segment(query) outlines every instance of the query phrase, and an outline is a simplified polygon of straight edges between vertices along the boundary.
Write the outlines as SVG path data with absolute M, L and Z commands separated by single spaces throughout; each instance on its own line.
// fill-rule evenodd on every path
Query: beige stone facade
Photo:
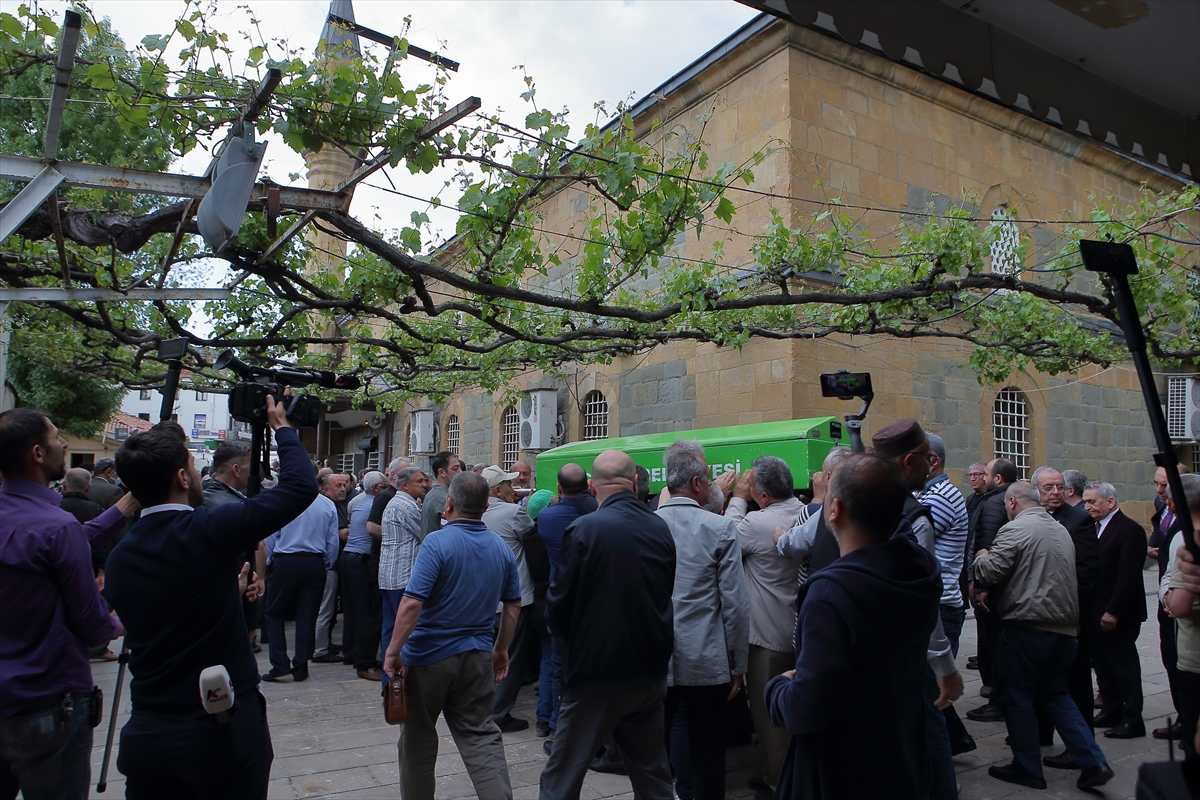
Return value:
M 679 242 L 673 252 L 684 257 L 706 256 L 719 236 L 732 263 L 749 262 L 752 238 L 765 232 L 773 206 L 794 226 L 811 217 L 825 198 L 887 211 L 855 211 L 867 229 L 893 229 L 903 215 L 970 199 L 986 216 L 985 204 L 1007 202 L 1021 219 L 1085 218 L 1097 198 L 1133 203 L 1142 183 L 1164 191 L 1179 185 L 1164 172 L 875 54 L 787 22 L 760 17 L 750 35 L 727 54 L 675 78 L 665 98 L 638 107 L 638 130 L 653 138 L 652 121 L 700 131 L 699 114 L 709 115 L 702 132 L 713 163 L 744 162 L 763 149 L 770 154 L 755 170 L 757 194 L 735 191 L 728 194 L 738 208 L 732 227 L 710 224 L 699 241 Z M 997 401 L 1025 406 L 1026 474 L 1041 463 L 1078 470 L 1116 485 L 1127 512 L 1145 523 L 1150 514 L 1153 442 L 1132 367 L 1086 368 L 1073 375 L 1014 374 L 1004 385 L 981 387 L 968 365 L 969 348 L 955 342 L 843 336 L 817 341 L 752 341 L 739 351 L 700 344 L 675 344 L 607 365 L 570 370 L 563 381 L 529 373 L 506 389 L 557 388 L 565 442 L 583 438 L 587 397 L 597 390 L 605 396 L 609 437 L 851 412 L 848 404 L 821 398 L 817 374 L 841 368 L 872 372 L 877 397 L 863 429 L 866 434 L 900 417 L 915 416 L 948 441 L 950 477 L 961 487 L 967 465 L 1006 451 L 995 435 L 1022 435 L 996 423 Z M 504 393 L 464 392 L 435 408 L 440 431 L 457 422 L 459 452 L 467 462 L 501 463 L 513 457 L 503 449 Z M 541 207 L 547 230 L 575 231 L 596 199 L 570 187 L 550 196 Z M 1027 265 L 1055 246 L 1054 226 L 1024 226 L 1035 243 Z M 547 278 L 551 282 L 567 278 L 576 241 L 555 241 L 565 265 Z M 397 434 L 404 430 L 408 414 L 397 414 Z

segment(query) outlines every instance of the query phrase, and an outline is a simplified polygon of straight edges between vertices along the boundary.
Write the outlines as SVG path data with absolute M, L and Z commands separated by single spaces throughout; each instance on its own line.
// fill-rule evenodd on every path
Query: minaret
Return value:
M 306 161 L 309 189 L 331 190 L 348 177 L 354 169 L 353 159 L 340 150 L 327 145 L 318 152 L 307 151 L 303 155 Z M 348 251 L 347 243 L 310 225 L 306 229 L 306 239 L 314 247 L 307 260 L 304 270 L 313 274 L 334 271 L 341 275 L 345 268 L 345 258 Z M 328 63 L 359 57 L 361 53 L 358 37 L 330 23 L 327 18 L 321 34 L 316 56 Z M 328 13 L 349 21 L 355 21 L 352 0 L 331 0 Z M 341 347 L 321 347 L 327 354 L 331 366 L 341 360 Z M 337 335 L 332 322 L 323 333 L 330 336 Z
M 305 152 L 309 189 L 330 190 L 347 178 L 353 170 L 353 159 L 341 151 L 327 145 L 319 153 Z M 305 267 L 311 272 L 323 271 L 331 267 L 341 269 L 347 250 L 347 243 L 337 238 L 320 232 L 310 225 L 307 229 L 307 238 L 315 246 L 327 252 L 315 251 Z M 330 60 L 341 60 L 361 55 L 358 37 L 330 23 L 327 18 L 318 45 L 318 57 Z M 355 21 L 352 0 L 330 0 L 329 14 L 351 21 Z M 342 257 L 336 260 L 327 253 L 337 253 Z

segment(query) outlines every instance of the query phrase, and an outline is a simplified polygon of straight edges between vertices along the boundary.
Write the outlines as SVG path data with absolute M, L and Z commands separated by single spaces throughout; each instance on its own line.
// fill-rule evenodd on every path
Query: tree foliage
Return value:
M 49 414 L 60 429 L 80 438 L 89 438 L 100 432 L 120 406 L 126 390 L 90 376 L 76 374 L 56 368 L 53 364 L 33 359 L 18 351 L 9 356 L 8 377 L 16 391 L 18 407 L 37 408 Z
M 231 123 L 267 67 L 280 68 L 284 79 L 255 125 L 260 136 L 272 131 L 297 152 L 334 148 L 363 162 L 382 155 L 398 174 L 445 170 L 460 190 L 456 236 L 449 242 L 428 242 L 428 217 L 419 211 L 399 230 L 380 231 L 347 211 L 320 212 L 312 225 L 351 245 L 345 261 L 298 237 L 260 266 L 258 257 L 270 242 L 262 215 L 248 214 L 236 246 L 220 254 L 237 276 L 231 299 L 205 307 L 214 329 L 209 336 L 188 328 L 188 306 L 49 303 L 23 313 L 21 342 L 48 358 L 78 358 L 80 369 L 142 386 L 157 382 L 158 370 L 143 368 L 160 338 L 187 335 L 193 344 L 192 362 L 203 377 L 218 347 L 238 346 L 249 360 L 337 366 L 365 378 L 362 396 L 392 406 L 410 394 L 442 395 L 466 385 L 496 388 L 517 370 L 602 361 L 680 340 L 740 347 L 752 338 L 815 339 L 843 333 L 955 339 L 972 345 L 972 365 L 982 382 L 1002 381 L 1016 367 L 1057 373 L 1121 359 L 1114 301 L 1106 283 L 1083 274 L 1076 243 L 1080 237 L 1131 241 L 1142 269 L 1133 284 L 1153 354 L 1162 365 L 1194 360 L 1200 351 L 1194 323 L 1197 311 L 1195 212 L 1200 200 L 1194 185 L 1167 196 L 1145 192 L 1134 208 L 1099 201 L 1089 220 L 1057 220 L 1058 252 L 1015 274 L 991 269 L 989 251 L 1003 225 L 975 218 L 969 203 L 941 214 L 909 215 L 884 232 L 866 229 L 861 211 L 831 200 L 803 220 L 789 198 L 771 196 L 772 222 L 740 259 L 727 256 L 720 230 L 738 230 L 737 202 L 752 186 L 764 150 L 742 164 L 711 164 L 705 146 L 705 122 L 640 131 L 628 108 L 574 136 L 561 114 L 539 107 L 531 77 L 522 98 L 530 110 L 519 128 L 485 116 L 422 139 L 418 131 L 447 107 L 447 73 L 418 86 L 407 83 L 407 41 L 400 35 L 391 49 L 307 53 L 261 36 L 252 17 L 246 63 L 236 63 L 228 35 L 215 28 L 212 8 L 190 5 L 171 31 L 126 50 L 102 24 L 90 24 L 75 98 L 101 97 L 111 115 L 109 157 L 161 152 L 164 165 Z M 171 234 L 163 232 L 129 255 L 105 245 L 70 243 L 72 277 L 81 284 L 118 288 L 181 284 L 202 274 L 210 254 L 190 235 L 167 264 Z M 0 91 L 38 94 L 53 58 L 57 28 L 49 17 L 23 6 L 17 14 L 0 13 Z M 24 228 L 0 253 L 0 281 L 10 286 L 57 285 L 59 270 L 53 244 Z M 543 204 L 570 186 L 586 192 L 591 203 L 569 230 L 550 230 Z M 8 114 L 24 116 L 22 137 L 0 139 L 6 152 L 37 152 L 36 106 L 11 104 Z M 136 201 L 147 214 L 162 202 L 76 191 L 71 207 L 100 210 Z M 701 256 L 678 245 L 691 236 L 712 244 Z M 79 157 L 100 160 L 101 145 Z M 337 266 L 314 271 L 321 259 Z

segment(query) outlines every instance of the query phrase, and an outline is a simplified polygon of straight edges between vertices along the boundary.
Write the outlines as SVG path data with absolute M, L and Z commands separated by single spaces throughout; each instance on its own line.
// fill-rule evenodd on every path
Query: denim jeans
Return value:
M 74 693 L 69 695 L 72 707 L 70 715 L 64 714 L 64 705 L 61 701 L 40 710 L 0 719 L 0 798 L 13 798 L 20 791 L 27 800 L 86 800 L 89 794 L 93 730 L 90 724 L 91 693 Z
M 935 702 L 941 693 L 932 669 L 926 667 L 925 698 L 926 735 L 930 769 L 930 787 L 928 796 L 930 800 L 958 800 L 957 782 L 950 747 L 950 743 L 946 720 L 941 710 L 937 709 Z
M 1077 647 L 1076 638 L 1020 626 L 1009 626 L 1002 629 L 997 656 L 997 698 L 1004 712 L 1015 763 L 1025 772 L 1039 776 L 1043 774 L 1037 722 L 1034 707 L 1035 700 L 1046 710 L 1075 762 L 1085 769 L 1106 763 L 1104 756 L 1068 692 L 1067 680 Z
M 541 658 L 536 716 L 538 722 L 547 723 L 552 730 L 556 730 L 560 698 L 560 681 L 561 663 L 560 642 L 547 638 L 543 642 Z
M 965 610 L 961 608 L 955 608 L 945 605 L 940 605 L 940 615 L 944 631 L 951 645 L 953 658 L 957 658 L 962 630 L 965 618 Z

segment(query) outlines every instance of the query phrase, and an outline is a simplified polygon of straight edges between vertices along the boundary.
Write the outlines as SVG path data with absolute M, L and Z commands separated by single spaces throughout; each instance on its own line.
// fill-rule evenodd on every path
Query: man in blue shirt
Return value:
M 265 615 L 271 670 L 261 676 L 263 680 L 273 682 L 290 674 L 295 682 L 306 680 L 309 674 L 308 662 L 313 659 L 318 614 L 327 583 L 327 571 L 331 571 L 339 550 L 338 514 L 334 501 L 319 493 L 303 513 L 265 540 L 269 569 L 267 600 Z M 295 615 L 296 650 L 289 665 L 284 622 L 291 614 Z
M 479 798 L 513 798 L 500 729 L 493 719 L 495 684 L 508 673 L 508 648 L 521 607 L 521 593 L 516 560 L 509 546 L 480 521 L 489 495 L 487 480 L 473 473 L 459 473 L 451 482 L 443 511 L 448 524 L 429 534 L 421 545 L 398 612 L 384 662 L 384 672 L 391 678 L 401 675 L 407 678 L 409 714 L 399 741 L 401 797 L 406 800 L 433 797 L 439 738 L 435 725 L 443 708 L 450 712 L 445 716 Z M 495 608 L 502 601 L 504 605 L 501 626 L 493 641 Z
M 350 515 L 349 531 L 346 546 L 339 561 L 340 581 L 345 599 L 344 616 L 345 632 L 354 634 L 343 639 L 353 642 L 352 652 L 343 652 L 344 659 L 350 659 L 359 677 L 367 680 L 380 681 L 382 677 L 378 660 L 382 613 L 378 582 L 378 560 L 373 554 L 375 540 L 366 529 L 373 499 L 388 485 L 386 477 L 377 470 L 365 474 L 362 497 L 367 499 L 357 504 Z

